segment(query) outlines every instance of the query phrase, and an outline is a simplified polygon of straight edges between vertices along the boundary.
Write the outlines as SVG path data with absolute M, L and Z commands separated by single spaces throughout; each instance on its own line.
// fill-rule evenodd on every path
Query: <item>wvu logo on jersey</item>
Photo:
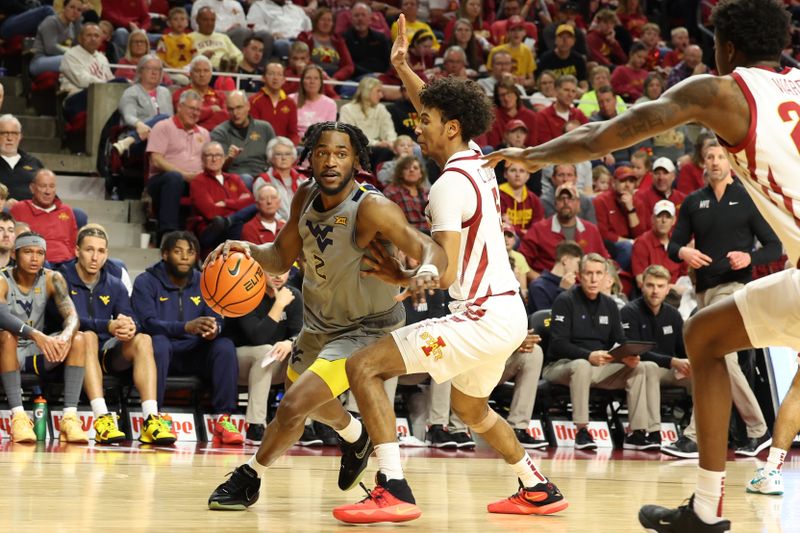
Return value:
M 109 304 L 110 300 L 110 296 L 108 295 L 100 295 L 99 298 L 104 305 L 106 306 Z
M 190 299 L 195 306 L 199 306 L 201 299 L 201 297 L 199 296 L 191 296 Z
M 309 230 L 314 237 L 321 253 L 323 254 L 328 245 L 333 245 L 333 240 L 327 236 L 334 228 L 333 226 L 321 225 L 317 225 L 307 220 L 306 224 Z
M 427 344 L 421 348 L 426 357 L 433 356 L 435 362 L 443 357 L 443 353 L 442 348 L 446 347 L 446 343 L 442 337 L 434 338 L 429 332 L 425 332 L 420 336 Z
M 16 300 L 16 303 L 25 311 L 27 316 L 30 317 L 32 310 L 33 301 L 30 301 Z

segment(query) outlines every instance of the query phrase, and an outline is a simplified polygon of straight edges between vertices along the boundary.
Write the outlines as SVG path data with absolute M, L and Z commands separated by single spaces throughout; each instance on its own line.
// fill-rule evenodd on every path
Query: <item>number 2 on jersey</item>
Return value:
M 800 103 L 793 101 L 787 101 L 782 103 L 778 107 L 778 112 L 781 119 L 785 122 L 794 121 L 795 123 L 793 130 L 792 128 L 791 137 L 800 154 Z

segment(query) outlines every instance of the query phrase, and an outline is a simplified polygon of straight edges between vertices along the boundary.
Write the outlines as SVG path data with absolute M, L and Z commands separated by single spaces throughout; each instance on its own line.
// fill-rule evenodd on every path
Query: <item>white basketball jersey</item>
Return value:
M 471 188 L 477 196 L 477 207 L 471 215 L 462 215 L 461 224 L 461 238 L 457 279 L 448 290 L 453 299 L 463 301 L 475 301 L 493 295 L 515 292 L 519 291 L 519 284 L 511 268 L 503 234 L 498 186 L 493 169 L 483 167 L 484 161 L 480 159 L 481 153 L 476 144 L 470 142 L 470 150 L 456 153 L 446 163 L 439 180 L 432 186 L 431 198 L 437 196 L 434 190 L 437 186 L 446 187 L 446 182 L 457 183 L 461 187 Z M 435 208 L 429 210 L 433 213 L 432 228 L 436 229 Z M 462 206 L 456 205 L 448 205 L 448 209 L 460 211 Z M 452 178 L 453 173 L 464 178 L 457 180 L 450 180 L 442 178 Z
M 759 67 L 745 68 L 739 67 L 731 75 L 745 94 L 750 110 L 750 127 L 746 138 L 736 146 L 728 146 L 729 158 L 737 174 L 761 213 L 781 240 L 792 263 L 797 266 L 800 256 L 800 70 L 787 68 L 779 72 Z

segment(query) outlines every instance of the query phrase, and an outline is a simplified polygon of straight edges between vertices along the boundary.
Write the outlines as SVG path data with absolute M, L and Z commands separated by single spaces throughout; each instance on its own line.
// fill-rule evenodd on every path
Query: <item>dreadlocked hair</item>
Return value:
M 369 141 L 361 129 L 356 126 L 347 123 L 341 122 L 326 121 L 310 126 L 305 134 L 302 152 L 297 164 L 299 165 L 309 158 L 319 141 L 321 134 L 326 131 L 337 131 L 345 133 L 349 136 L 352 147 L 358 157 L 359 164 L 362 170 L 366 172 L 371 172 L 369 145 Z

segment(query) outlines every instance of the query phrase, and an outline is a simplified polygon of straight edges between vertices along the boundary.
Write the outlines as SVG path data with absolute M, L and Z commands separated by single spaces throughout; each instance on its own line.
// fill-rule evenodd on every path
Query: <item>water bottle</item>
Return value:
M 47 401 L 41 394 L 40 390 L 34 400 L 34 432 L 38 441 L 42 441 L 46 440 L 47 432 L 47 426 L 48 408 Z

